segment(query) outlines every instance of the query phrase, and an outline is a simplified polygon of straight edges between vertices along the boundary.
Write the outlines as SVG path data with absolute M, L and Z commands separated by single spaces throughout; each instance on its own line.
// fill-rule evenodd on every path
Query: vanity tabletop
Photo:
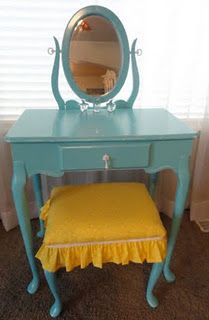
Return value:
M 14 143 L 23 142 L 76 142 L 103 141 L 156 140 L 191 139 L 196 136 L 196 132 L 190 128 L 183 122 L 164 109 L 154 108 L 146 109 L 117 109 L 111 113 L 105 109 L 101 109 L 98 113 L 90 109 L 82 113 L 80 110 L 64 110 L 64 111 L 52 109 L 31 109 L 25 111 L 8 132 L 5 138 L 8 142 Z

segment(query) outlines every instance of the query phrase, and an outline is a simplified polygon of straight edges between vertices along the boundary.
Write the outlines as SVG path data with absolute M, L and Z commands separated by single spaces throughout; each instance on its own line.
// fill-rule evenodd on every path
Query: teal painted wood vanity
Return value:
M 52 76 L 52 90 L 60 110 L 26 110 L 6 135 L 6 141 L 11 144 L 13 163 L 13 180 L 12 187 L 15 205 L 28 259 L 33 277 L 28 287 L 28 292 L 33 293 L 37 290 L 39 283 L 39 277 L 34 256 L 30 221 L 25 191 L 25 186 L 27 177 L 33 178 L 37 203 L 39 208 L 43 205 L 40 184 L 40 174 L 58 177 L 63 175 L 65 171 L 132 169 L 142 168 L 153 177 L 159 171 L 169 168 L 175 172 L 178 180 L 174 212 L 169 238 L 167 256 L 163 268 L 164 277 L 171 283 L 176 278 L 170 269 L 170 264 L 183 213 L 190 180 L 189 163 L 193 140 L 196 136 L 195 132 L 189 128 L 181 121 L 164 109 L 149 108 L 145 109 L 133 109 L 134 101 L 138 92 L 139 82 L 139 77 L 136 65 L 135 52 L 136 40 L 134 41 L 130 53 L 126 33 L 119 19 L 108 9 L 96 6 L 92 6 L 80 10 L 70 21 L 65 32 L 62 49 L 63 66 L 68 82 L 79 97 L 80 101 L 70 100 L 65 102 L 60 93 L 58 86 L 60 49 L 58 42 L 55 38 L 56 51 L 55 60 Z M 81 83 L 78 74 L 74 75 L 73 71 L 77 68 L 79 61 L 69 65 L 69 61 L 74 60 L 73 41 L 77 42 L 74 46 L 84 45 L 83 41 L 74 40 L 78 29 L 83 37 L 81 25 L 84 21 L 92 30 L 91 21 L 94 17 L 102 19 L 101 26 L 105 22 L 110 24 L 115 34 L 111 34 L 111 42 L 117 41 L 119 48 L 119 69 L 114 71 L 116 78 L 116 84 L 111 87 L 108 92 L 97 95 L 101 87 L 90 88 L 91 96 Z M 131 55 L 133 82 L 133 88 L 127 101 L 121 100 L 114 101 L 114 97 L 118 93 L 125 82 L 129 64 L 129 54 Z M 96 69 L 89 57 L 85 63 Z M 102 69 L 97 59 L 97 73 Z M 39 235 L 43 235 L 43 224 L 41 228 Z M 110 61 L 107 69 L 113 69 Z M 100 25 L 100 21 L 96 22 Z

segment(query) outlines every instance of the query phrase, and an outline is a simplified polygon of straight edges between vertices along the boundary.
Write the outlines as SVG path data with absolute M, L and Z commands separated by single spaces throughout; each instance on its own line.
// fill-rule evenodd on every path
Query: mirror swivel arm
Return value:
M 52 72 L 51 81 L 52 90 L 55 100 L 56 100 L 60 110 L 65 110 L 65 102 L 62 97 L 60 93 L 58 84 L 59 70 L 60 58 L 60 54 L 61 50 L 60 49 L 58 40 L 54 36 L 55 45 L 56 49 L 50 48 L 48 49 L 48 53 L 53 54 L 55 51 L 55 55 L 53 68 Z
M 131 94 L 127 102 L 129 107 L 132 108 L 133 105 L 137 96 L 139 88 L 140 81 L 139 76 L 138 68 L 136 60 L 136 54 L 142 53 L 141 49 L 135 50 L 137 39 L 135 39 L 132 44 L 131 50 L 130 54 L 131 54 L 132 75 L 133 81 L 133 86 Z

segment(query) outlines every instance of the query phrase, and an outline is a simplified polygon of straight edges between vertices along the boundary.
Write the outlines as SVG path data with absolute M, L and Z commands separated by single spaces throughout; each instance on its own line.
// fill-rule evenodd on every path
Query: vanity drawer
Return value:
M 120 144 L 94 145 L 88 145 L 82 146 L 78 145 L 74 146 L 60 146 L 60 154 L 61 168 L 64 170 L 70 170 L 93 169 L 104 169 L 105 167 L 110 169 L 123 168 L 132 168 L 147 167 L 149 164 L 150 143 L 124 143 L 124 145 Z M 109 160 L 105 161 L 109 156 Z

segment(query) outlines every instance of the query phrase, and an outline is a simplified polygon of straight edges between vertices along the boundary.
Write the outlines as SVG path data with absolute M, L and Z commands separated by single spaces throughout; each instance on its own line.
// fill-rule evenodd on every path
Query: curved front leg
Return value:
M 35 293 L 38 288 L 39 282 L 39 278 L 35 262 L 35 259 L 33 251 L 32 238 L 32 234 L 29 213 L 25 194 L 26 174 L 24 166 L 24 163 L 16 161 L 13 164 L 13 174 L 12 187 L 13 197 L 15 205 L 20 228 L 24 243 L 27 256 L 30 266 L 32 272 L 33 278 L 26 290 L 31 294 Z
M 54 272 L 50 272 L 46 270 L 44 270 L 45 275 L 48 285 L 55 300 L 53 304 L 50 309 L 50 313 L 51 317 L 58 317 L 62 310 L 62 305 L 58 290 L 56 280 L 56 273 Z
M 154 287 L 162 272 L 163 266 L 163 262 L 161 263 L 154 263 L 152 267 L 151 273 L 149 279 L 147 288 L 146 297 L 148 303 L 152 308 L 156 308 L 157 307 L 159 303 L 158 304 L 158 299 L 153 295 L 153 291 Z
M 39 222 L 40 228 L 38 232 L 37 231 L 37 235 L 39 238 L 43 238 L 44 234 L 44 225 L 43 220 L 40 219 L 40 210 L 43 206 L 42 188 L 41 187 L 41 178 L 40 174 L 36 174 L 32 176 L 32 180 L 33 184 L 34 192 L 37 206 L 39 210 Z
M 177 173 L 178 182 L 177 186 L 176 197 L 175 202 L 174 213 L 172 221 L 171 229 L 169 237 L 168 244 L 167 254 L 164 266 L 163 271 L 165 278 L 168 282 L 172 282 L 176 279 L 174 274 L 170 269 L 170 264 L 174 248 L 179 230 L 184 210 L 189 186 L 190 178 L 189 167 L 189 161 L 188 156 L 183 156 L 185 157 L 182 157 L 179 163 L 179 167 Z

